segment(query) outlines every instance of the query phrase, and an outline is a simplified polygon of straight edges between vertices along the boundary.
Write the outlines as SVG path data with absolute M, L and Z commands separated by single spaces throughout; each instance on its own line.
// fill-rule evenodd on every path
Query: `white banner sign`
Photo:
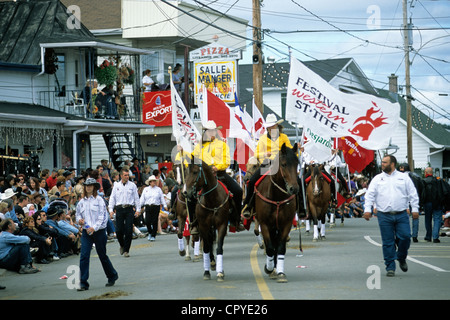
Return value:
M 400 112 L 400 107 L 398 103 L 392 103 L 384 99 L 367 94 L 359 93 L 344 93 L 333 87 L 327 82 L 296 59 L 294 57 L 291 61 L 290 73 L 287 93 L 286 112 L 286 119 L 309 128 L 320 135 L 334 137 L 352 136 L 363 148 L 374 150 L 385 148 L 389 145 L 389 140 L 398 125 Z

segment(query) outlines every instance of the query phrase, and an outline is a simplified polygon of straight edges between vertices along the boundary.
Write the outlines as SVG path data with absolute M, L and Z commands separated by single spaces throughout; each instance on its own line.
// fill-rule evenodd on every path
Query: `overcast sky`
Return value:
M 399 86 L 405 86 L 405 71 L 402 30 L 403 14 L 402 0 L 384 0 L 380 1 L 354 0 L 341 1 L 329 0 L 264 0 L 261 10 L 262 28 L 271 31 L 264 36 L 263 52 L 265 57 L 273 56 L 277 61 L 288 62 L 288 43 L 292 48 L 292 55 L 301 61 L 336 58 L 353 58 L 375 87 L 388 89 L 388 76 L 392 73 L 398 75 Z M 416 0 L 412 2 L 408 0 L 407 13 L 414 27 L 412 49 L 410 53 L 412 96 L 417 99 L 413 104 L 437 121 L 450 124 L 450 0 Z M 213 8 L 237 17 L 247 19 L 252 25 L 252 0 L 198 0 Z M 250 41 L 241 63 L 251 63 L 252 48 Z M 251 31 L 248 27 L 248 38 L 252 37 Z M 186 1 L 196 4 L 193 0 Z

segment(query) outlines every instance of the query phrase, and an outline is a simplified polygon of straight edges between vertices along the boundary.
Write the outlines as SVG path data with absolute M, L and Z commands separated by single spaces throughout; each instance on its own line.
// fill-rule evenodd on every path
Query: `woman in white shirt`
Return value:
M 107 234 L 106 229 L 108 218 L 108 212 L 104 200 L 96 193 L 101 186 L 94 178 L 89 178 L 83 183 L 84 187 L 83 196 L 76 208 L 76 220 L 79 225 L 83 227 L 81 242 L 80 261 L 80 287 L 78 291 L 89 290 L 89 285 L 88 281 L 89 275 L 89 263 L 92 246 L 94 244 L 106 276 L 108 280 L 106 286 L 113 286 L 118 278 L 118 274 L 106 253 Z
M 167 211 L 167 207 L 163 192 L 162 192 L 161 188 L 156 186 L 156 182 L 158 179 L 152 174 L 145 183 L 149 186 L 144 189 L 140 198 L 140 203 L 141 207 L 145 207 L 145 221 L 149 233 L 148 240 L 151 241 L 155 241 L 156 234 L 158 229 L 158 225 L 159 213 L 162 205 Z
M 151 76 L 151 70 L 148 69 L 144 71 L 144 76 L 142 80 L 142 81 L 144 88 L 144 92 L 151 92 L 152 83 L 153 85 L 154 81 L 151 79 L 150 74 Z

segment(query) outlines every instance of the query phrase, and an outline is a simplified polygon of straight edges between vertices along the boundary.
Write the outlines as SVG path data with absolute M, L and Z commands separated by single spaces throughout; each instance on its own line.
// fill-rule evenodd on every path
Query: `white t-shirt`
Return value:
M 150 92 L 151 90 L 151 86 L 154 82 L 150 77 L 146 75 L 147 76 L 144 76 L 142 81 L 143 85 L 145 88 L 144 92 Z M 151 85 L 145 85 L 145 83 L 149 84 Z

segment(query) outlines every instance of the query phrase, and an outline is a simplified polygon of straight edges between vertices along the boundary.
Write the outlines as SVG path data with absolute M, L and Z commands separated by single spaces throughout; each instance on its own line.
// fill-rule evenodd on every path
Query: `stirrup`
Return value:
M 247 203 L 242 210 L 242 216 L 246 219 L 248 220 L 249 219 L 253 216 L 252 215 L 250 208 L 249 209 Z

